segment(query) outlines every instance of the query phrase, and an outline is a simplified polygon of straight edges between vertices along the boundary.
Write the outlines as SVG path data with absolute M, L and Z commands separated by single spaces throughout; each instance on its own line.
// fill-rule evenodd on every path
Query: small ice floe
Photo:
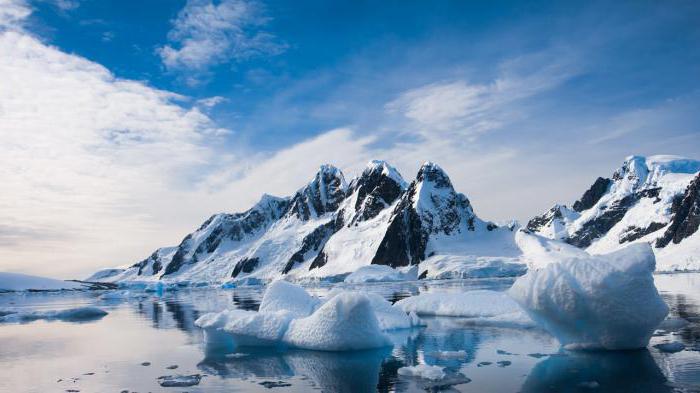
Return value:
M 199 384 L 203 375 L 197 374 L 191 375 L 172 375 L 162 376 L 158 378 L 160 386 L 165 387 L 184 387 L 195 386 Z
M 506 367 L 511 365 L 513 363 L 510 361 L 505 360 L 503 361 L 497 361 L 496 364 L 500 367 Z
M 218 313 L 205 314 L 196 321 L 196 325 L 204 329 L 207 334 L 207 340 L 212 342 L 221 338 L 221 334 L 229 335 L 238 346 L 289 346 L 297 348 L 331 351 L 358 350 L 391 346 L 390 338 L 383 332 L 387 330 L 409 328 L 421 322 L 415 315 L 411 316 L 377 295 L 335 290 L 322 300 L 308 294 L 302 287 L 283 281 L 276 281 L 269 285 L 264 295 L 258 312 L 241 310 L 229 310 Z
M 479 362 L 477 365 L 477 367 L 481 367 L 488 366 L 492 364 L 492 362 L 486 361 L 482 361 L 484 362 Z
M 462 359 L 466 358 L 468 354 L 465 350 L 458 350 L 456 351 L 439 351 L 431 353 L 432 356 L 439 359 Z
M 596 389 L 600 387 L 600 384 L 596 381 L 585 381 L 578 384 L 579 387 L 591 389 Z
M 389 282 L 404 281 L 412 279 L 416 280 L 415 270 L 408 273 L 404 273 L 389 266 L 385 265 L 366 265 L 368 266 L 363 266 L 356 270 L 345 278 L 344 282 L 353 284 L 377 282 Z
M 603 255 L 592 255 L 563 243 L 543 239 L 538 236 L 519 232 L 516 239 L 520 244 L 524 239 L 529 246 L 535 245 L 536 254 L 550 263 L 539 266 L 532 266 L 528 273 L 515 281 L 509 293 L 528 313 L 537 322 L 554 336 L 568 349 L 604 349 L 611 350 L 645 348 L 654 331 L 667 315 L 668 308 L 659 295 L 654 284 L 655 257 L 651 247 L 647 243 L 634 244 L 616 252 Z
M 171 366 L 167 366 L 166 369 L 171 369 L 169 370 L 176 369 L 178 368 L 178 365 L 169 365 Z
M 145 361 L 147 362 L 143 362 L 142 361 L 141 366 L 150 366 L 151 364 L 151 362 Z
M 44 320 L 51 321 L 55 320 L 67 322 L 84 322 L 93 321 L 101 318 L 109 313 L 97 307 L 79 307 L 71 309 L 54 311 L 30 311 L 8 310 L 3 310 L 0 314 L 0 323 L 25 323 L 40 320 Z
M 503 327 L 530 328 L 536 326 L 531 318 L 523 311 L 521 307 L 504 292 L 485 290 L 475 290 L 459 293 L 426 293 L 400 300 L 394 305 L 407 312 L 414 312 L 418 315 L 459 317 L 468 318 L 467 322 L 474 324 Z
M 430 391 L 435 390 L 441 390 L 451 386 L 470 382 L 471 380 L 463 375 L 458 373 L 448 372 L 443 368 L 439 366 L 421 364 L 421 365 L 402 367 L 397 370 L 398 374 L 405 377 L 418 380 L 419 384 L 422 389 Z
M 397 370 L 399 375 L 421 378 L 431 380 L 439 380 L 445 377 L 446 375 L 443 368 L 439 366 L 421 364 L 421 365 L 402 367 Z
M 104 301 L 122 301 L 128 299 L 131 293 L 127 290 L 112 290 L 114 291 L 109 291 L 104 293 L 100 295 L 98 299 Z
M 682 343 L 680 342 L 670 342 L 668 343 L 663 343 L 654 345 L 654 347 L 658 349 L 659 351 L 669 353 L 674 353 L 682 351 L 687 347 Z

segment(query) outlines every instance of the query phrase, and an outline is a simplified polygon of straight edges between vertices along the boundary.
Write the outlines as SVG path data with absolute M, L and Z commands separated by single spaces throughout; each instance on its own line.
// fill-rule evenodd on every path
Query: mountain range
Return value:
M 283 277 L 293 280 L 338 280 L 367 265 L 385 265 L 421 279 L 513 276 L 523 274 L 527 268 L 515 239 L 515 232 L 519 230 L 576 246 L 593 253 L 605 253 L 635 242 L 650 242 L 655 248 L 658 270 L 700 270 L 700 172 L 700 161 L 671 156 L 630 156 L 610 178 L 599 177 L 571 208 L 557 204 L 543 214 L 532 219 L 521 229 L 517 223 L 498 225 L 477 216 L 469 199 L 455 190 L 447 174 L 435 163 L 427 162 L 421 166 L 415 178 L 408 183 L 395 168 L 383 161 L 371 161 L 359 176 L 347 182 L 342 172 L 332 165 L 322 165 L 310 182 L 288 197 L 265 195 L 246 212 L 214 214 L 176 246 L 159 248 L 144 260 L 124 268 L 104 269 L 93 274 L 88 281 L 176 281 L 217 282 L 251 280 L 270 280 Z

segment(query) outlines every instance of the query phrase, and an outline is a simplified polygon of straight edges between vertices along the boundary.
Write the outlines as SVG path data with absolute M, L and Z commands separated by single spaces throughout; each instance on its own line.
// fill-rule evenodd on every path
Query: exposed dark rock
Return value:
M 384 209 L 392 204 L 403 192 L 404 182 L 400 183 L 385 174 L 385 172 L 396 170 L 381 162 L 376 162 L 374 166 L 367 168 L 360 177 L 351 183 L 349 193 L 357 192 L 357 197 L 354 208 L 356 213 L 351 220 L 349 225 L 368 220 L 375 217 Z
M 688 186 L 680 202 L 675 199 L 672 207 L 673 217 L 669 226 L 663 236 L 656 241 L 656 247 L 664 247 L 671 242 L 678 244 L 684 239 L 695 233 L 700 225 L 700 174 L 698 174 Z
M 420 168 L 416 180 L 412 182 L 397 204 L 392 214 L 388 228 L 371 263 L 387 265 L 393 267 L 414 265 L 425 259 L 425 251 L 430 235 L 443 233 L 450 236 L 461 231 L 460 227 L 463 219 L 467 230 L 474 230 L 474 215 L 469 201 L 464 195 L 455 192 L 449 178 L 440 167 L 432 163 L 426 163 Z
M 323 266 L 327 263 L 327 256 L 323 250 L 321 250 L 314 259 L 311 264 L 309 268 L 309 270 L 322 267 Z
M 292 199 L 289 211 L 287 214 L 294 215 L 301 220 L 308 221 L 309 219 L 321 216 L 326 213 L 333 212 L 337 210 L 340 204 L 346 196 L 346 184 L 342 172 L 338 169 L 329 165 L 323 165 L 312 182 L 297 192 Z
M 421 280 L 426 278 L 428 273 L 428 270 L 423 271 L 418 277 L 418 280 Z
M 238 276 L 241 272 L 245 273 L 249 273 L 253 272 L 258 265 L 260 261 L 258 257 L 254 257 L 250 258 L 244 258 L 239 261 L 234 268 L 230 277 L 234 278 Z
M 556 205 L 542 215 L 534 217 L 527 223 L 526 227 L 527 231 L 536 232 L 547 226 L 555 219 L 562 219 L 563 217 L 561 210 L 559 205 Z
M 421 220 L 412 204 L 416 191 L 417 183 L 414 181 L 402 199 L 393 211 L 389 226 L 371 263 L 386 265 L 393 267 L 412 265 L 416 264 L 425 259 L 425 249 L 428 239 L 428 233 L 422 229 Z
M 573 234 L 570 238 L 565 240 L 570 244 L 583 248 L 587 247 L 596 239 L 604 235 L 623 218 L 626 213 L 638 200 L 638 196 L 634 193 L 623 198 L 607 208 L 601 215 L 583 224 L 580 230 Z
M 588 209 L 594 206 L 600 199 L 608 190 L 610 185 L 612 184 L 612 180 L 607 178 L 598 177 L 591 187 L 584 193 L 580 200 L 576 201 L 573 205 L 573 210 L 580 212 Z
M 633 241 L 656 231 L 666 226 L 667 225 L 663 223 L 651 222 L 647 228 L 630 227 L 626 228 L 624 233 L 621 236 L 619 242 L 620 244 Z

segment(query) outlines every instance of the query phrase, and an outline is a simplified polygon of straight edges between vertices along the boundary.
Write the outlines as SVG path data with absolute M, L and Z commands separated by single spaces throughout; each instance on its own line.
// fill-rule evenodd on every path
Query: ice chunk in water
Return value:
M 307 349 L 331 351 L 356 350 L 385 347 L 391 345 L 389 338 L 383 333 L 368 297 L 358 293 L 346 292 L 337 295 L 330 299 L 311 315 L 305 318 L 295 319 L 290 323 L 289 328 L 284 337 L 284 341 L 295 347 Z
M 646 243 L 634 244 L 616 252 L 604 255 L 595 255 L 576 253 L 549 253 L 550 264 L 531 268 L 526 275 L 519 278 L 508 292 L 525 309 L 531 317 L 569 349 L 631 349 L 645 347 L 655 329 L 666 317 L 668 308 L 657 292 L 652 274 L 655 268 L 655 259 L 651 247 Z
M 420 364 L 422 365 L 403 367 L 399 368 L 397 372 L 399 375 L 415 377 L 426 379 L 434 381 L 438 380 L 443 379 L 446 375 L 442 367 L 436 366 L 428 365 Z
M 80 307 L 71 309 L 55 311 L 23 311 L 3 310 L 4 316 L 0 316 L 0 323 L 24 323 L 39 320 L 56 320 L 68 322 L 85 322 L 100 319 L 109 313 L 99 308 L 93 307 Z
M 158 378 L 160 386 L 165 387 L 186 387 L 198 385 L 200 383 L 202 376 L 199 374 L 195 374 L 193 375 L 174 375 L 162 376 Z
M 279 280 L 269 284 L 263 296 L 259 309 L 260 312 L 271 312 L 284 311 L 289 313 L 296 317 L 304 317 L 310 315 L 320 303 L 319 299 L 307 293 L 302 287 L 283 280 Z

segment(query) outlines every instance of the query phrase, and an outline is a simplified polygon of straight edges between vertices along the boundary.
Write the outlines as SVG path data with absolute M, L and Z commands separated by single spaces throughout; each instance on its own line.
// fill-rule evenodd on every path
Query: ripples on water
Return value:
M 214 347 L 205 345 L 202 332 L 193 323 L 203 313 L 230 308 L 257 310 L 263 291 L 255 287 L 230 290 L 198 289 L 113 301 L 98 300 L 99 293 L 45 294 L 0 294 L 0 307 L 45 310 L 95 305 L 109 311 L 109 315 L 98 321 L 83 324 L 39 321 L 21 325 L 9 324 L 0 325 L 0 392 L 42 392 L 76 390 L 83 392 L 158 391 L 220 392 L 229 391 L 282 391 L 305 392 L 311 390 L 333 392 L 398 391 L 405 392 L 443 389 L 468 392 L 688 392 L 700 390 L 700 274 L 656 275 L 657 286 L 671 309 L 671 316 L 689 321 L 686 326 L 657 332 L 648 350 L 613 352 L 560 352 L 558 342 L 540 330 L 519 330 L 470 326 L 461 318 L 425 318 L 428 327 L 390 333 L 395 347 L 381 350 L 338 353 L 279 349 Z M 506 290 L 513 281 L 505 279 L 359 285 L 348 288 L 379 293 L 391 302 L 423 292 L 451 291 L 456 292 L 475 289 Z M 452 386 L 432 386 L 419 380 L 398 376 L 399 367 L 418 364 L 438 365 L 453 373 L 462 373 L 470 382 Z M 160 388 L 157 378 L 163 374 L 206 374 L 198 386 L 183 388 Z M 686 351 L 670 354 L 658 352 L 652 345 L 679 340 L 686 345 Z M 316 286 L 308 290 L 322 298 L 329 292 L 330 286 Z M 463 358 L 440 356 L 440 351 L 467 351 Z M 177 369 L 166 369 L 177 364 Z

